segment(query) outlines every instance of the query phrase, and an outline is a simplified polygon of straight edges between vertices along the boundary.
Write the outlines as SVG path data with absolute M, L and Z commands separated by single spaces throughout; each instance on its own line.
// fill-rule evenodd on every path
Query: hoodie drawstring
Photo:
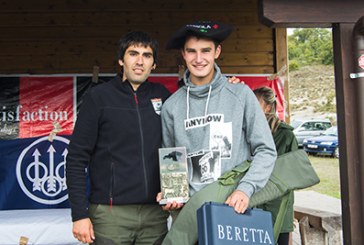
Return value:
M 188 86 L 187 89 L 187 100 L 186 98 L 187 108 L 186 106 L 187 110 L 187 114 L 186 117 L 188 121 L 189 117 L 189 96 L 190 86 Z
M 189 104 L 190 90 L 190 86 L 187 86 L 187 97 L 186 101 L 187 107 L 186 105 L 187 109 L 187 113 L 186 117 L 188 121 L 189 117 Z M 208 95 L 205 107 L 205 116 L 204 114 L 205 118 L 207 115 L 208 107 L 211 93 L 212 87 L 210 84 L 209 89 Z
M 210 98 L 211 92 L 212 89 L 210 84 L 209 89 L 209 91 L 206 104 L 205 107 L 205 116 L 206 118 L 208 107 L 209 102 Z

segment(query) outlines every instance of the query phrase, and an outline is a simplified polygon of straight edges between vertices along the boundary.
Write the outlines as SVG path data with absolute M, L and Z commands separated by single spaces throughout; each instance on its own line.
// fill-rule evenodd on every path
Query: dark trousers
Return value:
M 95 241 L 92 245 L 123 245 L 127 244 L 132 245 L 148 245 L 161 244 L 168 230 L 167 227 L 167 220 L 169 213 L 162 210 L 158 204 L 152 205 L 114 205 L 111 210 L 109 205 L 99 205 L 91 204 L 89 210 L 95 234 Z

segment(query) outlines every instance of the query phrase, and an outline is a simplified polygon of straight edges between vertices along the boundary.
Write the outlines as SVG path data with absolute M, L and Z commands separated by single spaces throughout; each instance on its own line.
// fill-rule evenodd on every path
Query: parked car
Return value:
M 339 150 L 338 137 L 337 128 L 338 127 L 334 126 L 326 130 L 323 134 L 323 135 L 310 138 L 304 140 L 303 143 L 303 147 L 306 152 L 310 154 L 319 154 L 330 155 L 334 157 L 339 157 Z
M 300 120 L 296 119 L 291 122 L 291 126 L 294 128 L 293 132 L 295 135 L 297 139 L 299 147 L 303 147 L 302 146 L 304 139 L 310 138 L 311 137 L 318 136 L 324 133 L 326 129 L 330 128 L 332 125 L 329 119 L 320 119 Z

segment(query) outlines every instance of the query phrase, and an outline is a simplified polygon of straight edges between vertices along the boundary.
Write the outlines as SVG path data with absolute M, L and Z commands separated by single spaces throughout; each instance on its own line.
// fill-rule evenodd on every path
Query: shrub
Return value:
M 289 63 L 289 70 L 292 71 L 298 70 L 300 67 L 299 63 L 295 60 L 290 60 Z

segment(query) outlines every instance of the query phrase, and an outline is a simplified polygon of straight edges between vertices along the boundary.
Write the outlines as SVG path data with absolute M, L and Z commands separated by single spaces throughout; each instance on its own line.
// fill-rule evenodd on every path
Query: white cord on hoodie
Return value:
M 190 86 L 188 86 L 187 89 L 187 101 L 186 99 L 187 107 L 187 116 L 186 114 L 187 121 L 189 118 L 189 96 Z
M 211 85 L 210 83 L 208 96 L 207 101 L 205 107 L 205 116 L 206 118 L 208 107 L 208 106 L 210 98 L 212 87 L 211 89 Z
M 187 89 L 187 98 L 186 102 L 187 106 L 187 113 L 186 117 L 188 121 L 189 117 L 189 96 L 190 86 L 188 86 Z M 209 102 L 212 88 L 210 84 L 209 89 L 207 100 L 205 107 L 205 118 L 207 114 L 208 106 Z

